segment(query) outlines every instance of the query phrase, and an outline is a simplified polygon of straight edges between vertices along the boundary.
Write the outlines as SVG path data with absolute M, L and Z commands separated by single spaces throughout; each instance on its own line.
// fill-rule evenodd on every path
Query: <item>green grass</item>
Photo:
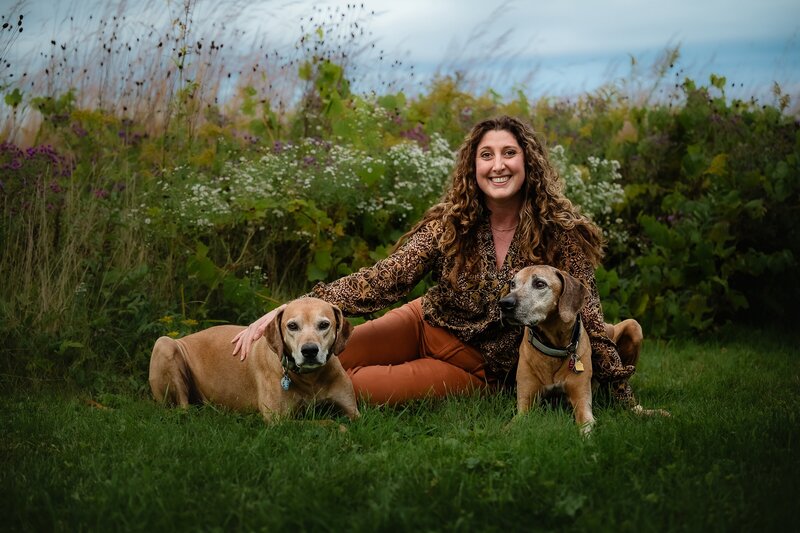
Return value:
M 363 418 L 341 431 L 338 424 L 326 426 L 294 421 L 266 427 L 257 415 L 239 415 L 207 406 L 182 411 L 162 408 L 139 394 L 106 394 L 92 398 L 111 409 L 93 407 L 88 393 L 50 386 L 23 387 L 6 383 L 1 408 L 0 529 L 19 531 L 172 531 L 223 530 L 422 531 L 584 530 L 655 531 L 784 531 L 796 528 L 793 516 L 800 473 L 797 457 L 800 368 L 796 356 L 798 339 L 759 332 L 726 334 L 723 339 L 647 344 L 633 385 L 645 406 L 669 408 L 674 417 L 643 419 L 598 401 L 594 412 L 599 422 L 591 439 L 581 439 L 568 411 L 558 407 L 545 407 L 510 425 L 515 403 L 510 395 L 462 398 L 414 404 L 403 409 L 362 408 Z

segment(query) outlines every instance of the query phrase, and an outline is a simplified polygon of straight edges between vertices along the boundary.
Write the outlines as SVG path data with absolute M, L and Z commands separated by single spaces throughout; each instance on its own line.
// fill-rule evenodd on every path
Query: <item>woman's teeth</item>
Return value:
M 490 181 L 495 184 L 501 184 L 506 182 L 510 180 L 510 176 L 504 176 L 502 177 L 496 177 L 490 178 Z

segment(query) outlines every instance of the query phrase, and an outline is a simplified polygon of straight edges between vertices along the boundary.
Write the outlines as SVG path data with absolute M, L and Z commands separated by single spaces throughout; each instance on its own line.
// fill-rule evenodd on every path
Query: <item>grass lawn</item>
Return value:
M 798 527 L 794 518 L 800 475 L 797 411 L 800 406 L 800 365 L 796 356 L 799 337 L 763 332 L 730 332 L 708 341 L 647 342 L 633 385 L 644 406 L 669 408 L 674 417 L 644 419 L 597 401 L 597 426 L 591 439 L 581 439 L 569 412 L 557 406 L 539 409 L 511 425 L 515 399 L 510 395 L 419 402 L 402 409 L 362 407 L 363 418 L 354 423 L 324 425 L 291 421 L 267 427 L 257 415 L 239 415 L 205 405 L 184 411 L 164 409 L 139 393 L 94 395 L 57 386 L 3 383 L 0 452 L 0 529 L 18 531 L 200 531 L 213 530 L 426 531 L 592 530 L 609 531 L 790 531 Z

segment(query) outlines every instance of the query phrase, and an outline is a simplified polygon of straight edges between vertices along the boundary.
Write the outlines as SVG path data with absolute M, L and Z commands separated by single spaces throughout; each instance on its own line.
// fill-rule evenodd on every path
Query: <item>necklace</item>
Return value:
M 517 225 L 516 223 L 514 226 L 506 228 L 500 228 L 490 225 L 491 229 L 494 231 L 503 232 L 512 231 L 516 229 Z

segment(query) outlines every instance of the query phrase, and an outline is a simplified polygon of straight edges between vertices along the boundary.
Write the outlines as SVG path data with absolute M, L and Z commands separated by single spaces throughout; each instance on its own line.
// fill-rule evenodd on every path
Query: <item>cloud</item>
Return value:
M 541 57 L 622 52 L 629 53 L 662 47 L 669 43 L 703 44 L 737 42 L 760 42 L 782 36 L 787 39 L 800 28 L 800 3 L 795 0 L 771 0 L 756 2 L 734 2 L 719 0 L 676 0 L 671 2 L 623 0 L 602 1 L 590 0 L 491 2 L 476 0 L 433 2 L 429 0 L 413 0 L 402 2 L 380 0 L 367 3 L 379 14 L 372 25 L 388 47 L 409 50 L 410 56 L 425 61 L 435 61 L 451 50 L 454 43 L 461 49 L 484 46 L 505 37 L 507 47 L 524 50 Z

